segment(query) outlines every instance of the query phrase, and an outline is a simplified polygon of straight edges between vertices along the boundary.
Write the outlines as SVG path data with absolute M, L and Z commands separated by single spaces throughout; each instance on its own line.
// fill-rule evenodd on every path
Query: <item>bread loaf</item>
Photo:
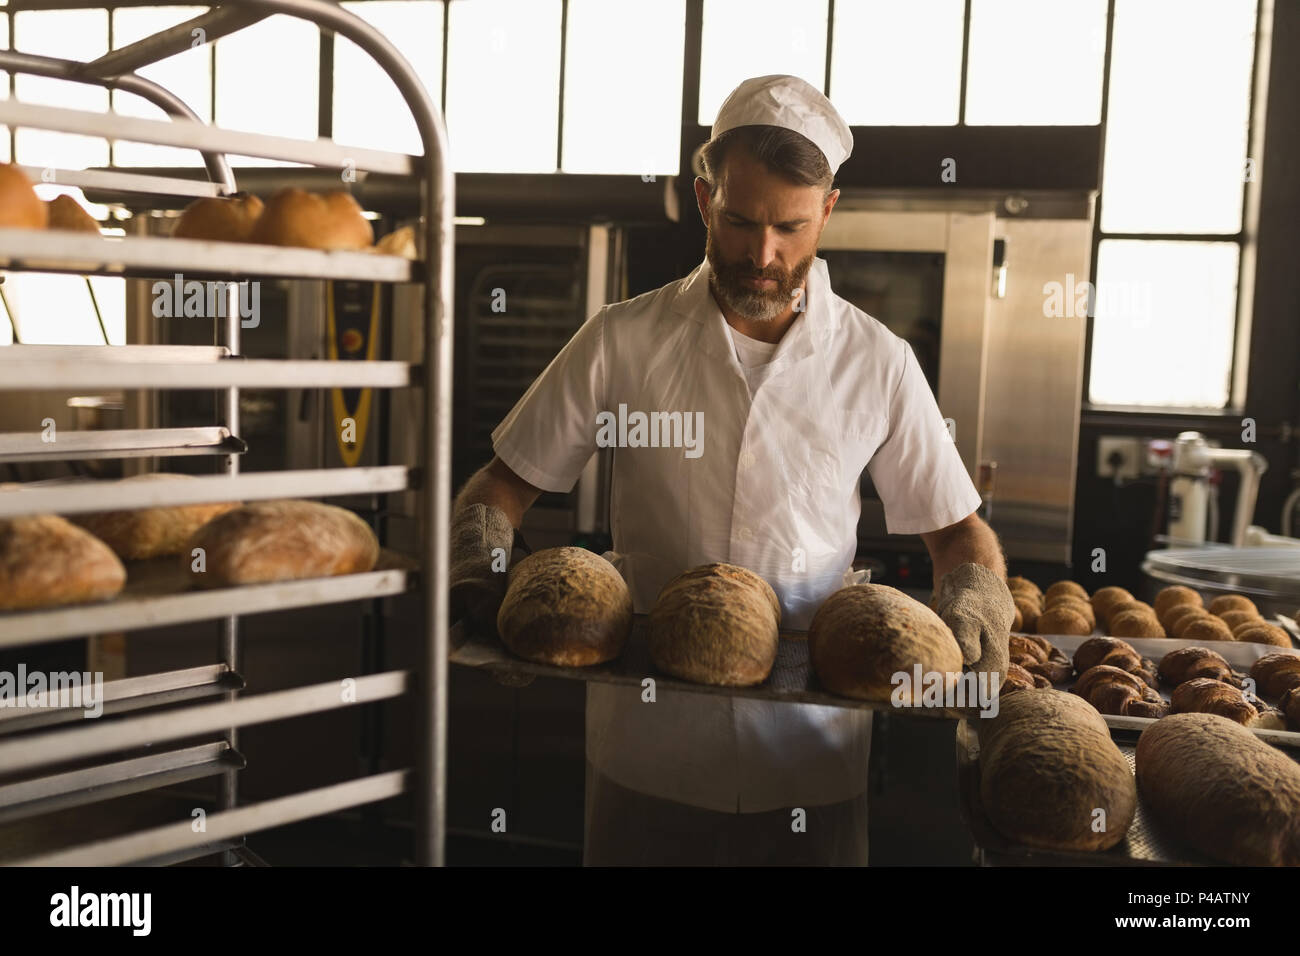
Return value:
M 258 197 L 252 194 L 238 193 L 228 197 L 207 197 L 196 200 L 184 210 L 172 233 L 172 237 L 212 241 L 247 242 L 265 207 Z
M 1139 637 L 1162 638 L 1167 635 L 1152 611 L 1138 609 L 1117 611 L 1113 611 L 1109 621 L 1108 633 L 1116 637 Z
M 0 518 L 0 611 L 24 610 L 105 600 L 119 594 L 125 582 L 125 568 L 107 545 L 63 518 L 52 514 Z
M 539 551 L 524 558 L 509 570 L 508 588 L 497 615 L 498 634 L 513 654 L 530 661 L 561 666 L 587 666 L 606 662 L 619 656 L 632 627 L 633 605 L 630 592 L 623 578 L 608 560 L 586 549 L 577 547 L 559 547 Z
M 1057 605 L 1046 608 L 1036 621 L 1036 630 L 1038 634 L 1085 635 L 1091 634 L 1092 628 L 1086 618 L 1078 611 L 1064 605 Z
M 1156 595 L 1153 604 L 1156 615 L 1163 622 L 1166 614 L 1172 607 L 1184 604 L 1199 608 L 1203 604 L 1200 594 L 1193 589 L 1183 586 L 1170 586 L 1164 588 Z
M 48 221 L 48 207 L 40 200 L 23 171 L 15 165 L 0 163 L 0 228 L 45 229 Z
M 923 674 L 943 674 L 945 697 L 949 686 L 955 685 L 964 665 L 961 651 L 947 625 L 929 608 L 892 587 L 874 584 L 860 584 L 836 590 L 820 607 L 811 621 L 808 640 L 812 665 L 822 684 L 833 693 L 861 700 L 892 701 L 896 685 L 892 677 L 900 672 L 908 675 L 910 690 L 909 706 L 922 706 L 924 687 L 911 679 L 918 664 Z
M 974 721 L 980 741 L 980 792 L 982 807 L 993 827 L 1010 841 L 1038 848 L 1065 851 L 1104 850 L 1123 840 L 1136 812 L 1136 786 L 1126 760 L 1112 740 L 1107 726 L 1097 710 L 1078 696 L 1046 688 L 1032 693 L 1019 692 L 1001 697 L 998 716 Z
M 1032 632 L 1036 630 L 1038 618 L 1042 612 L 1042 608 L 1034 598 L 1026 593 L 1020 592 L 1012 592 L 1014 604 L 1021 620 L 1020 626 L 1012 629 Z
M 1233 633 L 1221 619 L 1213 616 L 1205 616 L 1189 620 L 1182 628 L 1182 638 L 1201 642 L 1208 641 L 1233 641 Z
M 1168 716 L 1142 731 L 1136 750 L 1136 777 L 1145 804 L 1164 832 L 1221 862 L 1244 865 L 1300 865 L 1300 765 L 1238 724 L 1211 714 L 1188 713 Z
M 1186 604 L 1175 604 L 1168 608 L 1159 620 L 1168 636 L 1175 637 L 1179 624 L 1184 618 L 1209 616 L 1209 612 L 1204 610 L 1201 606 L 1188 603 Z
M 1044 611 L 1050 611 L 1056 609 L 1068 609 L 1080 615 L 1085 621 L 1090 634 L 1096 623 L 1095 614 L 1089 601 L 1070 594 L 1060 593 L 1046 600 Z
M 1208 606 L 1210 613 L 1218 616 L 1229 610 L 1249 610 L 1258 614 L 1258 609 L 1252 601 L 1243 595 L 1229 594 L 1215 597 Z
M 75 199 L 67 195 L 59 195 L 47 203 L 48 216 L 47 229 L 82 232 L 100 235 L 100 225 Z
M 237 507 L 237 503 L 205 504 L 169 506 L 74 515 L 71 520 L 89 531 L 107 544 L 122 560 L 141 560 L 184 552 L 191 537 L 210 520 Z M 130 477 L 124 481 L 188 481 L 193 476 L 178 474 L 149 473 Z
M 1108 586 L 1099 589 L 1092 595 L 1091 600 L 1097 621 L 1105 626 L 1109 624 L 1111 610 L 1114 605 L 1133 600 L 1132 594 L 1123 588 L 1112 586 Z
M 1262 620 L 1255 622 L 1247 622 L 1231 632 L 1232 639 L 1241 642 L 1265 644 L 1280 647 L 1292 647 L 1290 635 L 1282 628 Z
M 220 587 L 351 574 L 371 571 L 378 557 L 378 542 L 370 528 L 352 512 L 339 507 L 303 500 L 280 500 L 248 503 L 222 514 L 199 529 L 188 542 L 182 556 L 193 583 L 201 587 Z M 190 553 L 193 548 L 203 548 L 205 570 L 197 569 Z
M 373 242 L 373 229 L 364 216 L 360 206 L 350 193 L 340 190 L 317 195 L 294 187 L 278 191 L 270 197 L 253 230 L 251 241 L 256 243 L 330 250 L 359 250 L 369 248 Z
M 1050 585 L 1044 595 L 1045 602 L 1050 604 L 1055 597 L 1062 596 L 1074 597 L 1086 602 L 1090 599 L 1088 593 L 1081 585 L 1069 580 L 1061 580 Z

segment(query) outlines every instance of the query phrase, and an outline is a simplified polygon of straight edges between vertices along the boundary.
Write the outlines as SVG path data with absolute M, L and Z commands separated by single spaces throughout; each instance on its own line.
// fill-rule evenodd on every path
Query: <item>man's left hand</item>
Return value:
M 961 650 L 964 662 L 977 672 L 994 672 L 1005 677 L 1009 661 L 1008 640 L 1015 613 L 1015 605 L 1005 582 L 996 572 L 981 564 L 965 563 L 952 570 L 941 579 L 935 598 L 935 610 L 951 630 Z

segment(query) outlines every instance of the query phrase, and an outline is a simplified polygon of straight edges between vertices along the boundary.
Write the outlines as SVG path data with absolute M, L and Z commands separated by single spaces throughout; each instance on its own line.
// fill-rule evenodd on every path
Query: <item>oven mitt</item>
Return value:
M 993 672 L 1005 676 L 1009 660 L 1009 636 L 1015 613 L 1015 605 L 1005 582 L 997 573 L 980 564 L 965 563 L 952 570 L 942 578 L 935 596 L 935 611 L 953 632 L 965 662 L 975 672 Z
M 513 554 L 515 531 L 507 515 L 500 508 L 477 503 L 464 508 L 452 521 L 450 546 L 449 599 L 452 622 L 467 617 L 478 631 L 491 635 L 496 634 L 496 616 L 507 589 L 507 573 Z M 494 570 L 494 551 L 501 549 L 497 554 Z M 504 560 L 498 559 L 504 551 Z

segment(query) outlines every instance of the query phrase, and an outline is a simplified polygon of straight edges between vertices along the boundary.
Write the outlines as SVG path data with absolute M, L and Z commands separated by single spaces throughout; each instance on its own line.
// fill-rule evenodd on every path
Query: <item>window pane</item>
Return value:
M 1100 122 L 1100 113 L 1106 25 L 1106 0 L 972 0 L 966 114 L 968 125 L 1093 125 Z
M 1089 397 L 1096 404 L 1176 406 L 1222 408 L 1228 403 L 1234 337 L 1239 251 L 1237 244 L 1166 241 L 1105 240 L 1099 246 Z
M 17 325 L 20 340 L 25 344 L 79 344 L 86 345 L 105 344 L 103 333 L 98 325 L 85 277 L 71 275 L 28 273 L 6 275 L 5 295 Z M 121 329 L 116 344 L 120 344 Z M 110 344 L 113 333 L 110 328 Z
M 318 122 L 319 28 L 311 23 L 277 15 L 239 32 L 216 41 L 216 124 L 225 128 L 309 140 L 317 139 Z M 231 162 L 243 165 L 287 165 L 281 161 L 231 155 Z
M 472 3 L 454 2 L 449 11 L 447 122 L 454 167 L 458 171 L 501 172 L 555 172 L 559 116 L 559 66 L 561 9 L 559 0 L 476 0 Z
M 850 125 L 949 125 L 957 123 L 959 112 L 961 56 L 964 0 L 917 0 L 903 5 L 889 0 L 868 0 L 836 4 L 831 69 L 831 96 L 836 107 Z
M 685 0 L 666 0 L 649 7 L 639 0 L 569 0 L 562 168 L 568 172 L 614 174 L 676 174 L 679 166 L 681 96 L 683 72 Z M 635 35 L 635 43 L 623 44 L 617 38 Z
M 1255 0 L 1139 0 L 1116 0 L 1103 188 L 1102 229 L 1111 232 L 1176 232 L 1235 233 L 1240 227 L 1255 18 Z
M 108 21 L 106 10 L 70 10 L 62 11 L 18 12 L 14 20 L 14 46 L 18 51 L 83 61 L 93 59 L 107 52 Z M 18 162 L 35 166 L 76 169 L 108 164 L 108 142 L 99 138 L 21 128 L 15 135 Z M 15 81 L 16 98 L 23 102 L 104 113 L 108 106 L 108 91 L 102 88 L 41 77 L 18 75 Z
M 137 70 L 140 76 L 160 84 L 183 100 L 206 122 L 211 121 L 211 47 L 204 44 Z M 158 31 L 193 18 L 205 12 L 207 7 L 124 7 L 113 12 L 113 48 L 124 47 Z M 114 143 L 113 163 L 124 166 L 202 166 L 202 156 L 194 150 L 123 141 Z M 121 114 L 163 120 L 167 116 L 161 109 L 132 94 L 113 91 L 113 109 Z
M 423 154 L 423 145 L 408 107 L 392 81 L 371 57 L 349 40 L 336 34 L 333 97 L 333 137 L 336 141 L 374 149 Z M 442 41 L 442 4 L 433 0 L 372 0 L 361 3 L 343 3 L 344 7 L 378 28 L 413 66 L 436 106 L 441 98 Z
M 794 7 L 786 0 L 705 0 L 703 10 L 700 91 L 698 123 L 711 126 L 724 99 L 743 80 L 760 75 L 785 74 L 798 76 L 824 92 L 827 30 L 827 0 L 809 0 Z

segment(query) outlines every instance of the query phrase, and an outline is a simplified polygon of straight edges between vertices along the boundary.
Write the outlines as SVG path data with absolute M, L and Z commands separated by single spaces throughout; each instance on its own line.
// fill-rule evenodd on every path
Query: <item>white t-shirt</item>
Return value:
M 751 397 L 754 396 L 769 370 L 772 357 L 780 343 L 768 343 L 746 336 L 728 323 L 727 327 L 732 339 L 735 353 L 745 375 Z
M 610 437 L 609 418 L 622 418 L 613 455 L 610 512 L 614 550 L 606 555 L 629 583 L 636 614 L 649 613 L 664 582 L 687 569 L 719 560 L 749 568 L 769 582 L 781 602 L 782 628 L 804 630 L 825 598 L 844 584 L 856 552 L 862 469 L 869 469 L 892 534 L 913 534 L 946 528 L 975 512 L 982 503 L 910 347 L 887 328 L 832 292 L 824 260 L 817 258 L 808 275 L 804 312 L 798 315 L 762 367 L 762 386 L 752 391 L 738 355 L 741 348 L 709 292 L 707 259 L 687 277 L 633 299 L 604 307 L 584 324 L 492 433 L 495 454 L 524 480 L 546 491 L 569 492 L 598 446 Z M 751 812 L 843 801 L 867 788 L 871 711 L 750 699 L 658 688 L 656 702 L 642 701 L 642 686 L 587 683 L 587 757 L 598 770 L 629 789 L 713 810 Z M 633 422 L 638 415 L 658 424 L 653 443 Z

